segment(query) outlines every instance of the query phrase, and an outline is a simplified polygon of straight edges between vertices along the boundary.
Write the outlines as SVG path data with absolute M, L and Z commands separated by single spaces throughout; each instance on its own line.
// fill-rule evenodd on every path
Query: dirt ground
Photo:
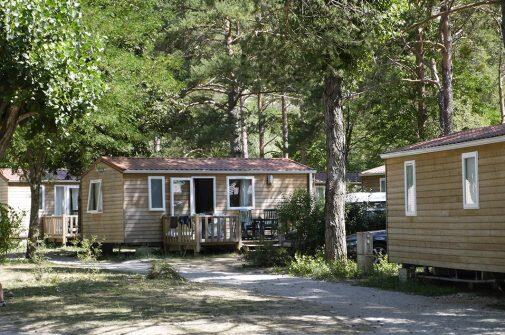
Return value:
M 343 334 L 505 334 L 505 311 L 495 307 L 504 305 L 500 299 L 466 294 L 437 297 L 425 297 L 358 286 L 351 283 L 332 283 L 244 269 L 234 256 L 223 257 L 171 258 L 166 260 L 190 282 L 182 284 L 158 280 L 149 281 L 144 278 L 151 264 L 149 260 L 132 260 L 124 262 L 103 262 L 96 266 L 99 270 L 83 269 L 83 265 L 71 259 L 61 259 L 52 266 L 58 269 L 50 273 L 41 281 L 37 281 L 28 265 L 18 265 L 2 269 L 0 276 L 14 295 L 7 309 L 0 310 L 0 333 L 85 334 Z

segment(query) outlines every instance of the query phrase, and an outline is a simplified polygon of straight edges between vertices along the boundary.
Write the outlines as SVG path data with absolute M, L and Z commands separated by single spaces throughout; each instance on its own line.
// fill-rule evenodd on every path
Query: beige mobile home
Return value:
M 361 181 L 361 187 L 364 192 L 386 192 L 385 164 L 365 171 L 363 171 L 359 174 Z
M 44 229 L 44 220 L 48 226 L 59 222 L 65 217 L 67 221 L 72 221 L 73 230 L 77 229 L 78 202 L 79 188 L 79 181 L 65 170 L 61 169 L 51 173 L 46 173 L 43 179 L 40 192 L 39 211 L 39 215 L 41 219 L 41 228 Z M 22 176 L 22 171 L 13 171 L 7 167 L 0 170 L 0 202 L 8 205 L 16 210 L 25 214 L 22 220 L 22 224 L 21 237 L 26 237 L 28 232 L 31 201 L 31 196 L 29 184 Z M 54 228 L 47 226 L 44 233 L 52 234 Z M 76 233 L 74 230 L 71 235 Z
M 473 270 L 488 273 L 505 273 L 505 171 L 505 124 L 460 132 L 432 140 L 416 144 L 381 155 L 385 159 L 387 176 L 387 215 L 388 249 L 390 260 L 398 263 L 447 269 Z
M 82 175 L 82 226 L 84 236 L 95 236 L 106 244 L 160 244 L 168 235 L 182 239 L 184 234 L 190 235 L 193 241 L 199 232 L 181 232 L 188 227 L 208 232 L 212 230 L 212 237 L 206 237 L 216 243 L 223 240 L 234 241 L 241 238 L 240 227 L 230 226 L 236 223 L 235 218 L 242 213 L 253 218 L 268 214 L 284 196 L 290 194 L 297 189 L 311 189 L 313 171 L 306 166 L 288 159 L 194 158 L 141 158 L 101 157 Z M 198 215 L 198 227 L 194 227 L 195 223 L 185 225 L 183 221 L 176 223 L 172 218 L 194 217 Z M 166 218 L 167 227 L 163 228 L 162 217 Z

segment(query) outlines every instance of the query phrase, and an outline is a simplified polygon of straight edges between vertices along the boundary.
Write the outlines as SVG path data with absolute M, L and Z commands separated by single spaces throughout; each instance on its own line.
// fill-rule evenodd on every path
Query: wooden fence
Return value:
M 43 236 L 48 239 L 66 244 L 68 239 L 75 238 L 79 236 L 78 215 L 64 215 L 62 216 L 42 216 L 43 230 Z
M 197 253 L 200 252 L 202 245 L 224 245 L 235 244 L 237 248 L 241 248 L 241 227 L 239 217 L 230 215 L 196 215 L 189 217 L 178 216 L 172 217 L 164 214 L 161 219 L 163 236 L 163 243 L 165 250 L 185 250 L 190 249 Z

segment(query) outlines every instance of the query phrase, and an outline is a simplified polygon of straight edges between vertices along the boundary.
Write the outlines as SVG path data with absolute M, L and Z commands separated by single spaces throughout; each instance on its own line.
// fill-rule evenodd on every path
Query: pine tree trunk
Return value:
M 503 85 L 503 51 L 500 47 L 499 63 L 498 70 L 498 76 L 499 96 L 499 103 L 500 107 L 501 123 L 505 123 L 505 103 Z
M 502 41 L 505 47 L 505 0 L 501 0 L 501 12 L 502 16 L 501 29 Z
M 425 70 L 424 60 L 425 56 L 424 45 L 424 27 L 419 27 L 417 32 L 418 36 L 418 40 L 414 49 L 415 56 L 416 62 L 416 74 L 418 82 L 417 85 L 417 114 L 418 138 L 422 140 L 426 138 L 426 123 L 428 119 L 428 114 L 425 102 L 426 98 Z
M 240 111 L 236 108 L 238 101 L 240 98 L 240 93 L 236 83 L 236 77 L 234 72 L 229 72 L 229 78 L 230 84 L 227 90 L 227 106 L 228 124 L 230 128 L 229 134 L 230 150 L 230 157 L 243 157 L 243 154 L 240 141 L 241 135 Z M 233 40 L 231 22 L 228 18 L 225 21 L 225 32 L 224 30 L 225 43 L 228 57 L 232 58 L 234 54 L 233 47 Z
M 258 93 L 257 98 L 258 123 L 258 130 L 259 152 L 259 157 L 264 159 L 265 155 L 265 119 L 263 107 L 263 97 L 261 93 Z
M 345 225 L 345 195 L 346 191 L 345 178 L 346 165 L 345 158 L 345 138 L 344 119 L 342 107 L 342 78 L 336 75 L 332 75 L 325 78 L 324 84 L 323 103 L 325 110 L 325 120 L 327 151 L 327 172 L 325 214 L 325 256 L 327 260 L 346 259 L 347 255 Z
M 240 97 L 240 102 L 239 107 L 240 111 L 241 133 L 241 139 L 243 156 L 244 158 L 248 158 L 249 157 L 248 150 L 248 139 L 247 122 L 247 117 L 244 106 L 244 99 Z
M 440 39 L 443 46 L 442 51 L 442 83 L 443 105 L 442 114 L 440 118 L 441 123 L 440 127 L 443 135 L 451 134 L 453 130 L 453 86 L 452 82 L 453 78 L 452 47 L 452 38 L 449 8 L 446 0 L 443 1 L 440 10 L 442 14 L 440 20 L 440 27 L 439 31 L 440 35 Z
M 288 154 L 289 144 L 289 138 L 288 117 L 287 104 L 286 97 L 284 94 L 281 99 L 282 124 L 282 145 L 283 157 L 285 158 L 289 158 L 289 152 Z

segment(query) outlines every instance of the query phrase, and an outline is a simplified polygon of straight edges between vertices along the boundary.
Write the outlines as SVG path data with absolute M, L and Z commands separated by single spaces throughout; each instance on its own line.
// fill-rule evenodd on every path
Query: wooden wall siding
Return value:
M 0 179 L 0 203 L 7 204 L 8 202 L 8 182 L 1 178 Z
M 148 202 L 148 175 L 144 174 L 124 174 L 124 188 L 125 200 L 124 204 L 125 222 L 125 243 L 150 243 L 161 242 L 161 226 L 160 219 L 163 212 L 159 211 L 149 211 Z M 260 215 L 263 209 L 274 208 L 284 195 L 287 195 L 300 188 L 304 189 L 308 189 L 308 178 L 306 174 L 293 174 L 291 175 L 274 175 L 274 180 L 272 185 L 267 185 L 267 175 L 255 175 L 255 200 L 256 209 L 253 213 L 254 216 Z M 216 211 L 221 212 L 226 212 L 227 208 L 226 175 L 198 174 L 194 174 L 194 176 L 212 176 L 216 177 Z M 170 177 L 190 177 L 193 175 L 175 175 L 159 174 L 165 176 L 166 199 L 166 212 L 170 214 Z M 235 174 L 242 176 L 246 174 Z
M 364 176 L 362 177 L 361 178 L 362 188 L 364 192 L 379 192 L 380 190 L 380 178 L 383 178 L 383 176 Z
M 505 272 L 505 168 L 505 144 L 499 143 L 476 147 L 390 159 L 386 160 L 387 174 L 387 210 L 389 255 L 392 262 L 482 271 Z M 478 151 L 479 175 L 479 209 L 463 209 L 461 153 Z M 406 218 L 404 206 L 404 186 L 403 167 L 406 160 L 416 160 L 417 208 L 417 216 Z
M 82 213 L 82 222 L 83 234 L 88 237 L 93 235 L 105 243 L 123 243 L 125 234 L 124 227 L 123 205 L 124 201 L 123 188 L 123 174 L 103 163 L 97 163 L 96 166 L 83 176 L 81 181 Z M 103 208 L 102 213 L 88 213 L 87 210 L 90 180 L 102 179 L 102 190 Z
M 30 209 L 31 203 L 31 195 L 29 186 L 24 183 L 19 184 L 9 184 L 8 191 L 8 205 L 16 210 L 24 213 L 21 223 L 21 236 L 27 236 L 28 229 L 29 225 Z
M 77 186 L 80 184 L 72 183 L 60 183 L 56 184 L 52 183 L 42 183 L 45 187 L 45 198 L 44 209 L 43 214 L 48 215 L 54 215 L 54 208 L 55 201 L 54 196 L 54 189 L 55 185 L 62 186 L 67 186 L 71 185 L 73 186 Z

